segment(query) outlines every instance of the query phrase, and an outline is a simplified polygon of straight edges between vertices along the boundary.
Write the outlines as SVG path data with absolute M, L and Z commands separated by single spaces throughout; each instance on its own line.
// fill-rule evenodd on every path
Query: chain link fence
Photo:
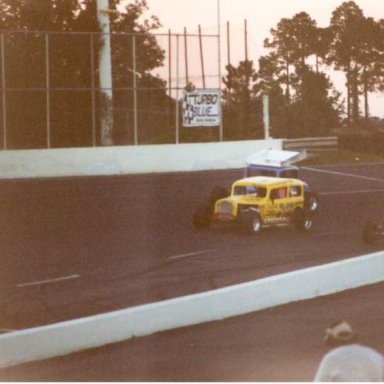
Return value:
M 31 149 L 102 146 L 102 117 L 107 107 L 112 109 L 112 145 L 136 145 L 221 140 L 221 127 L 183 128 L 181 114 L 183 90 L 198 88 L 219 90 L 221 86 L 220 72 L 219 35 L 185 34 L 161 34 L 157 35 L 116 33 L 107 36 L 99 33 L 81 33 L 14 31 L 4 31 L 0 32 L 1 81 L 0 98 L 0 146 L 3 150 L 12 149 Z M 110 39 L 111 53 L 111 73 L 100 74 L 100 54 L 105 38 Z M 103 88 L 102 76 L 110 78 L 111 89 Z M 102 97 L 107 90 L 112 96 L 109 106 Z

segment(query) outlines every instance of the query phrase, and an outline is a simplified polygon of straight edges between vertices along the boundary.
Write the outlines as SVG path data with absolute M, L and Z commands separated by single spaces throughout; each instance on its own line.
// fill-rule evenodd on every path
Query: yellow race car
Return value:
M 217 194 L 217 198 L 211 197 L 210 201 L 197 207 L 193 216 L 193 223 L 196 228 L 201 229 L 208 227 L 212 222 L 221 223 L 233 223 L 238 224 L 246 231 L 250 233 L 258 233 L 263 227 L 276 226 L 280 226 L 292 224 L 299 230 L 306 231 L 311 228 L 314 212 L 311 202 L 306 198 L 305 189 L 306 184 L 302 181 L 298 179 L 279 178 L 275 177 L 256 176 L 244 178 L 236 181 L 232 184 L 230 196 L 224 197 Z

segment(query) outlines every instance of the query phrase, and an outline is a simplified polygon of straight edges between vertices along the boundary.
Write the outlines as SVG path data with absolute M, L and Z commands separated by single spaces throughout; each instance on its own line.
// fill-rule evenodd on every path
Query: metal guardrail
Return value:
M 300 151 L 305 150 L 308 152 L 316 152 L 338 150 L 338 136 L 333 136 L 331 137 L 304 138 L 290 139 L 283 140 L 283 149 L 286 150 Z

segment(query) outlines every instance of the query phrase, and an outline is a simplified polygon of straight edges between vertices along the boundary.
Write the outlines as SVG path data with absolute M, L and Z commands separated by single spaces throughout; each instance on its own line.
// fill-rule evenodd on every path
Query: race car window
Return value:
M 246 195 L 256 195 L 256 187 L 251 185 L 249 186 L 247 186 L 245 187 Z
M 264 198 L 266 196 L 267 192 L 266 188 L 260 187 L 256 187 L 256 196 L 262 198 Z
M 270 198 L 273 200 L 278 199 L 286 198 L 287 196 L 287 189 L 284 187 L 279 187 L 281 188 L 276 188 L 271 190 Z
M 294 197 L 301 196 L 302 192 L 302 188 L 299 186 L 292 186 L 290 189 L 290 197 Z
M 256 197 L 265 197 L 266 195 L 266 189 L 262 187 L 258 187 L 254 185 L 249 185 L 245 186 L 235 186 L 234 191 L 234 195 L 252 195 Z
M 245 193 L 245 186 L 235 186 L 234 189 L 233 194 L 237 196 L 240 195 L 244 195 Z

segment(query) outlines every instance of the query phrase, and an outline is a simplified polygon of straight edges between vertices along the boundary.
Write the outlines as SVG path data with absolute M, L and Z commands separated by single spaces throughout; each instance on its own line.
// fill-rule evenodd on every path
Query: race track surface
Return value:
M 267 229 L 257 237 L 245 235 L 230 228 L 195 231 L 190 223 L 193 210 L 215 185 L 228 186 L 235 179 L 241 177 L 241 170 L 175 174 L 29 180 L 0 181 L 1 213 L 1 280 L 1 302 L 0 327 L 3 332 L 76 318 L 217 288 L 373 252 L 381 247 L 369 247 L 361 241 L 361 226 L 365 219 L 379 217 L 383 206 L 384 176 L 383 163 L 321 167 L 302 170 L 302 177 L 320 192 L 320 208 L 311 232 L 303 235 L 290 228 Z M 280 307 L 228 320 L 158 334 L 42 363 L 36 363 L 0 370 L 0 379 L 22 381 L 105 381 L 186 381 L 309 381 L 325 349 L 321 341 L 324 327 L 336 319 L 347 317 L 379 349 L 384 346 L 382 338 L 377 337 L 383 313 L 381 303 L 384 286 L 380 284 L 328 297 Z

